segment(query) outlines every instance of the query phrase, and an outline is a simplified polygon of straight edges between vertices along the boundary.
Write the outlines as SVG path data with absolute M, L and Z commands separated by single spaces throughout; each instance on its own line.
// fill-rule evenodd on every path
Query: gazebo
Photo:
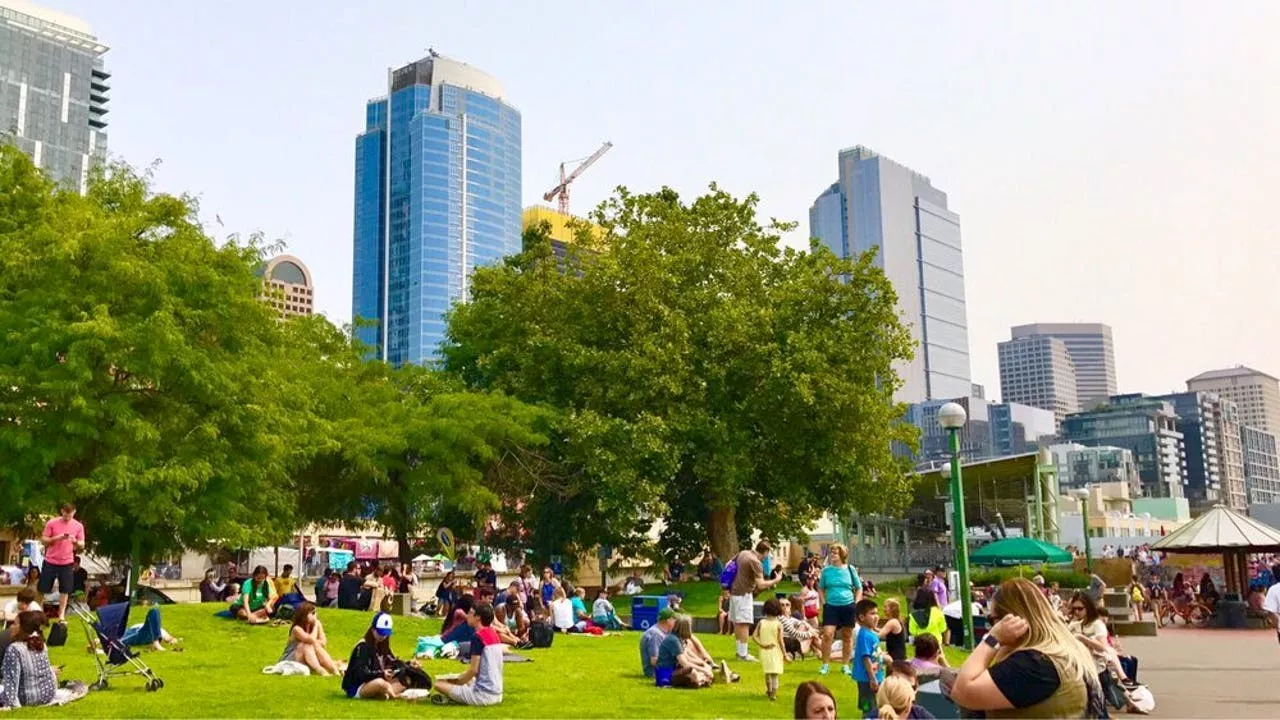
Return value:
M 1247 555 L 1280 551 L 1280 531 L 1270 526 L 1221 505 L 1216 505 L 1213 509 L 1151 545 L 1151 551 L 1194 554 L 1222 554 L 1224 561 L 1225 584 L 1228 592 L 1234 592 L 1241 600 L 1247 596 L 1249 579 Z

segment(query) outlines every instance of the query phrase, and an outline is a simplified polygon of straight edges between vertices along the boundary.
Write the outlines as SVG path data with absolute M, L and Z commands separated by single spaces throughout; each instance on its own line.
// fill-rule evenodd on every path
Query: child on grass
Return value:
M 853 658 L 852 676 L 858 687 L 858 708 L 861 713 L 868 713 L 876 709 L 876 694 L 879 689 L 880 668 L 879 657 L 879 648 L 880 640 L 876 629 L 879 623 L 877 603 L 873 600 L 864 598 L 856 603 L 855 610 L 858 625 Z
M 776 700 L 780 675 L 782 674 L 785 657 L 783 651 L 784 644 L 781 620 L 782 611 L 780 602 L 774 597 L 764 602 L 763 609 L 764 616 L 757 625 L 752 637 L 759 648 L 759 660 L 766 679 L 766 692 L 770 700 Z

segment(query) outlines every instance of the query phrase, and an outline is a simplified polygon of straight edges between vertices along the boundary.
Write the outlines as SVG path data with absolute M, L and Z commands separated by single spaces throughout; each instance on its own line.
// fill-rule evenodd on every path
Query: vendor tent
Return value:
M 1248 554 L 1280 552 L 1280 530 L 1218 504 L 1208 512 L 1153 544 L 1150 550 L 1160 552 L 1198 554 L 1223 554 L 1227 591 L 1237 593 L 1242 599 L 1247 592 L 1249 575 L 1248 566 Z
M 1026 564 L 1067 563 L 1072 561 L 1072 555 L 1061 548 L 1037 539 L 1026 537 L 1014 537 L 997 541 L 981 547 L 970 555 L 970 562 L 975 565 L 1006 566 Z

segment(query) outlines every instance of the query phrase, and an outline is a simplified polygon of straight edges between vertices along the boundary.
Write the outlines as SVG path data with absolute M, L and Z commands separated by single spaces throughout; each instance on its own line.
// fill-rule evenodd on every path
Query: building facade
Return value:
M 1265 503 L 1280 502 L 1280 457 L 1277 450 L 1277 440 L 1275 435 L 1255 427 L 1244 425 L 1241 432 L 1241 441 L 1244 459 L 1246 493 L 1249 503 Z
M 1031 336 L 998 343 L 998 356 L 1002 401 L 1014 402 L 1051 411 L 1059 423 L 1068 415 L 1080 410 L 1077 394 L 1077 381 L 1074 364 L 1064 341 L 1052 336 Z
M 1089 410 L 1100 404 L 1106 404 L 1117 392 L 1114 350 L 1111 328 L 1105 324 L 1095 323 L 1035 323 L 1011 328 L 1012 340 L 1035 337 L 1051 337 L 1062 341 L 1072 361 L 1076 380 L 1076 396 L 1080 409 Z
M 1241 423 L 1280 436 L 1280 381 L 1266 373 L 1244 366 L 1238 366 L 1233 368 L 1214 370 L 1202 373 L 1188 380 L 1186 388 L 1190 391 L 1205 391 L 1215 393 L 1234 402 L 1239 407 Z
M 971 390 L 969 351 L 959 216 L 947 209 L 947 195 L 933 186 L 928 178 L 859 145 L 839 152 L 839 180 L 821 193 L 810 210 L 810 235 L 847 258 L 875 248 L 877 264 L 882 268 L 897 292 L 899 313 L 918 345 L 914 359 L 894 367 L 903 383 L 895 399 L 910 403 L 967 396 Z
M 389 73 L 387 93 L 366 103 L 366 130 L 356 138 L 353 297 L 353 318 L 374 322 L 357 328 L 358 337 L 382 359 L 394 365 L 434 362 L 445 335 L 444 315 L 453 303 L 467 298 L 469 277 L 475 267 L 495 262 L 521 250 L 521 115 L 507 100 L 503 86 L 489 74 L 432 52 L 429 56 Z
M 951 399 L 939 399 L 909 405 L 906 420 L 920 430 L 920 449 L 912 458 L 919 464 L 932 464 L 950 459 L 949 436 L 938 424 L 937 415 L 939 408 L 948 402 L 956 402 L 966 409 L 967 422 L 960 432 L 961 455 L 967 462 L 1031 452 L 1053 440 L 1056 424 L 1051 412 L 1014 403 L 991 403 L 976 397 L 968 396 Z
M 1177 416 L 1170 402 L 1137 394 L 1113 396 L 1109 403 L 1092 410 L 1070 415 L 1063 421 L 1059 433 L 1063 442 L 1092 446 L 1114 446 L 1131 450 L 1138 468 L 1142 496 L 1183 498 L 1186 481 L 1185 441 L 1177 428 Z
M 1101 484 L 1123 484 L 1130 494 L 1139 494 L 1141 486 L 1140 477 L 1132 451 L 1125 448 L 1104 445 L 1091 447 L 1075 443 L 1054 444 L 1048 448 L 1056 464 L 1059 487 L 1065 490 Z
M 1195 513 L 1206 511 L 1221 501 L 1223 450 L 1221 446 L 1221 433 L 1217 423 L 1222 414 L 1219 406 L 1223 401 L 1216 395 L 1205 392 L 1188 392 L 1157 396 L 1172 405 L 1177 416 L 1177 428 L 1183 435 L 1186 458 L 1187 481 L 1185 497 Z
M 291 255 L 281 255 L 269 259 L 258 271 L 263 280 L 263 300 L 274 307 L 283 318 L 312 315 L 314 308 L 314 288 L 310 271 L 300 259 Z
M 31 157 L 34 163 L 60 184 L 85 192 L 91 165 L 105 153 L 110 74 L 105 70 L 103 56 L 109 48 L 98 42 L 89 25 L 74 17 L 45 9 L 25 0 L 0 0 L 0 112 L 1 132 L 9 133 L 17 146 Z
M 1052 411 L 1019 403 L 1005 402 L 1003 403 L 990 403 L 988 409 L 993 457 L 1000 457 L 1031 452 L 1052 441 L 1057 430 L 1057 422 Z

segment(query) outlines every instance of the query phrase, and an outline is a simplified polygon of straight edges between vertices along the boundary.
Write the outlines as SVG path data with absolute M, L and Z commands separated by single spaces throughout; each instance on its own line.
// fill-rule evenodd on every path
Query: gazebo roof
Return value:
M 1179 553 L 1207 553 L 1237 550 L 1242 551 L 1266 552 L 1280 550 L 1280 530 L 1218 504 L 1213 509 L 1151 545 L 1151 550 Z

